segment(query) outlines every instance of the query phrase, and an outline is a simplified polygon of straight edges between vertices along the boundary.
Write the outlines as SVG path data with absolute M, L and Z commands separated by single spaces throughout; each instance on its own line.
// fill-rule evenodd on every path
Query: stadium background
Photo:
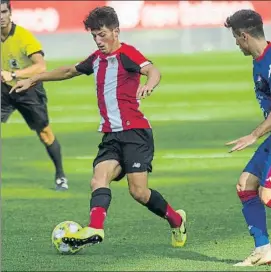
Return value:
M 189 221 L 189 241 L 186 248 L 180 250 L 171 249 L 169 242 L 169 233 L 167 224 L 156 218 L 129 197 L 125 180 L 113 184 L 113 199 L 106 225 L 106 239 L 103 244 L 89 249 L 76 256 L 68 257 L 57 255 L 50 244 L 50 232 L 57 223 L 66 220 L 73 220 L 85 225 L 88 219 L 89 180 L 91 175 L 91 164 L 101 137 L 96 131 L 99 119 L 96 105 L 93 78 L 81 77 L 69 81 L 46 83 L 49 100 L 49 107 L 52 126 L 63 147 L 64 164 L 70 181 L 70 190 L 62 194 L 53 191 L 53 168 L 37 138 L 27 127 L 18 113 L 14 114 L 8 123 L 2 127 L 2 270 L 11 271 L 114 271 L 148 270 L 152 271 L 179 270 L 234 270 L 232 264 L 249 254 L 252 244 L 242 217 L 241 206 L 235 192 L 235 184 L 240 172 L 257 146 L 236 154 L 228 154 L 224 143 L 250 132 L 263 118 L 254 94 L 251 71 L 251 59 L 242 57 L 230 32 L 222 27 L 226 16 L 241 8 L 251 8 L 261 13 L 264 19 L 267 38 L 271 38 L 271 1 L 73 1 L 12 1 L 13 21 L 34 32 L 43 44 L 49 70 L 64 64 L 76 63 L 91 53 L 96 48 L 90 34 L 84 31 L 82 21 L 89 10 L 98 5 L 112 5 L 119 14 L 121 26 L 121 39 L 137 47 L 159 67 L 163 75 L 161 83 L 153 95 L 142 103 L 142 108 L 154 127 L 156 144 L 156 154 L 154 162 L 154 172 L 150 178 L 150 186 L 159 189 L 176 208 L 187 209 Z

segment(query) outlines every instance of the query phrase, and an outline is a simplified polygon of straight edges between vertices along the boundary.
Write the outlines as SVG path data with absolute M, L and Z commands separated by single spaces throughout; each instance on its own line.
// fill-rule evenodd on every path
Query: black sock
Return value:
M 95 207 L 101 207 L 105 209 L 107 212 L 107 210 L 109 207 L 111 200 L 112 196 L 111 195 L 111 190 L 108 188 L 97 188 L 92 194 L 90 202 L 90 210 Z
M 64 177 L 65 175 L 63 169 L 62 162 L 61 147 L 59 143 L 56 138 L 55 138 L 54 142 L 50 145 L 45 147 L 47 148 L 46 149 L 55 166 L 56 172 L 56 178 L 60 177 Z
M 92 194 L 92 196 L 90 202 L 90 216 L 89 227 L 97 229 L 103 229 L 104 227 L 104 223 L 111 200 L 111 190 L 108 188 L 100 188 L 95 190 Z
M 168 203 L 167 202 L 160 193 L 154 190 L 150 189 L 151 191 L 150 199 L 149 200 L 145 205 L 150 211 L 159 216 L 163 218 L 165 218 Z

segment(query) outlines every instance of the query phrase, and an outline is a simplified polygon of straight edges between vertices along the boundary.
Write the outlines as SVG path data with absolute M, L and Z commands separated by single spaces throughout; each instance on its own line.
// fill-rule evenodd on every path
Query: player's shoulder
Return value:
M 97 50 L 95 51 L 89 55 L 86 59 L 92 61 L 92 62 L 96 60 L 97 58 L 101 56 L 101 54 L 100 50 Z
M 125 54 L 129 54 L 127 55 L 139 52 L 139 50 L 134 46 L 126 43 L 122 43 L 122 45 L 119 51 L 119 52 Z
M 22 36 L 26 37 L 25 36 L 29 37 L 30 36 L 34 36 L 32 32 L 25 28 L 21 26 L 16 24 L 15 27 L 15 33 L 21 36 Z

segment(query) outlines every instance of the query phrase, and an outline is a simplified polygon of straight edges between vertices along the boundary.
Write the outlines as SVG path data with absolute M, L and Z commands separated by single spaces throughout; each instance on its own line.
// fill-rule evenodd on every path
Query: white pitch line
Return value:
M 162 155 L 156 155 L 154 156 L 158 158 L 169 159 L 207 159 L 226 158 L 246 158 L 249 156 L 237 154 L 239 155 L 233 155 L 225 153 L 213 153 L 209 154 L 167 154 L 160 156 Z M 95 158 L 94 156 L 77 156 L 75 157 L 69 157 L 69 159 L 86 160 L 91 160 Z
M 240 102 L 237 101 L 235 103 L 234 101 L 224 102 L 219 101 L 213 102 L 203 101 L 205 102 L 181 102 L 157 103 L 159 102 L 154 103 L 148 101 L 144 103 L 144 108 L 174 108 L 195 107 L 199 108 L 200 107 L 220 107 L 225 107 L 229 108 L 238 106 L 239 108 Z M 62 105 L 56 106 L 50 106 L 49 104 L 49 112 L 53 112 L 72 111 L 90 111 L 97 112 L 98 114 L 98 109 L 97 105 L 94 106 L 90 104 L 82 104 L 80 105 L 70 105 L 60 106 Z M 243 107 L 255 106 L 256 105 L 256 101 L 245 101 L 241 103 Z
M 151 121 L 149 122 L 158 121 L 164 122 L 173 121 L 185 121 L 204 120 L 210 120 L 214 119 L 212 114 L 208 115 L 203 115 L 199 113 L 198 115 L 183 114 L 177 115 L 173 113 L 173 114 L 169 116 L 157 115 L 151 115 L 147 118 Z M 55 118 L 51 117 L 50 119 L 50 123 L 53 124 L 63 124 L 68 123 L 66 124 L 75 123 L 79 124 L 86 123 L 97 123 L 97 126 L 98 125 L 100 121 L 99 117 L 93 117 L 79 116 L 73 117 L 75 116 L 72 116 L 68 117 L 57 117 Z M 21 118 L 12 118 L 9 123 L 12 124 L 25 124 L 25 121 Z
M 189 73 L 206 72 L 204 73 L 213 72 L 219 72 L 224 71 L 222 72 L 231 71 L 231 72 L 238 71 L 243 71 L 247 70 L 250 71 L 252 67 L 245 65 L 224 65 L 226 66 L 220 65 L 207 65 L 193 66 L 174 65 L 170 66 L 167 66 L 161 67 L 161 72 L 163 73 L 182 74 Z

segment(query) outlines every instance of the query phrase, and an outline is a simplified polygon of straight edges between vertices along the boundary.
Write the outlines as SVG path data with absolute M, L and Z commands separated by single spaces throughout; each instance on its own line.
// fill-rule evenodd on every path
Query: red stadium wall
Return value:
M 222 26 L 225 19 L 228 15 L 241 8 L 250 8 L 255 10 L 260 13 L 263 17 L 265 24 L 271 24 L 271 1 L 11 1 L 13 12 L 13 20 L 17 23 L 25 27 L 34 32 L 42 33 L 59 32 L 81 32 L 85 30 L 82 22 L 89 10 L 93 9 L 97 6 L 108 5 L 113 6 L 118 12 L 122 29 L 133 29 L 174 28 L 203 27 Z

